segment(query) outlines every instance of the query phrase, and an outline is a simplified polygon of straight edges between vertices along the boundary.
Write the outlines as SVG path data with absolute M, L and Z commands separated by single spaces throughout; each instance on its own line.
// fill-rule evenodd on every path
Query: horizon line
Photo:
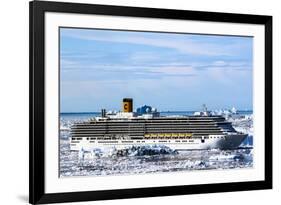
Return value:
M 97 113 L 101 113 L 101 111 L 85 111 L 79 112 L 79 111 L 77 112 L 60 112 L 60 114 L 82 114 Z M 157 111 L 160 112 L 192 112 L 201 111 L 199 110 L 165 110 L 161 111 Z M 238 113 L 240 111 L 254 111 L 251 109 L 237 109 Z M 207 111 L 223 110 L 231 110 L 229 109 L 217 109 L 213 110 L 209 110 Z M 115 110 L 111 110 L 109 111 L 113 111 Z M 119 111 L 121 110 L 117 111 L 117 112 L 121 112 Z

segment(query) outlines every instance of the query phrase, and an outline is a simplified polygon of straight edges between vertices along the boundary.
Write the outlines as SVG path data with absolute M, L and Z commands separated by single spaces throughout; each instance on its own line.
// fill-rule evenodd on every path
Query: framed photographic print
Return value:
M 33 1 L 30 5 L 30 204 L 96 200 L 234 191 L 264 189 L 272 189 L 272 16 L 267 16 L 131 7 Z

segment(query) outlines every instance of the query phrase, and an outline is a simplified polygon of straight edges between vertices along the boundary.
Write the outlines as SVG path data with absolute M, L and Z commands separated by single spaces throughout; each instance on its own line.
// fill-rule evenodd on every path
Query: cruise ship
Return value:
M 223 116 L 213 115 L 205 108 L 202 112 L 195 112 L 194 115 L 186 116 L 161 116 L 157 109 L 147 106 L 142 107 L 133 112 L 133 98 L 123 98 L 123 110 L 119 112 L 108 112 L 104 109 L 101 110 L 101 115 L 83 122 L 75 123 L 71 126 L 70 137 L 70 149 L 74 151 L 91 151 L 94 149 L 102 149 L 111 147 L 118 149 L 125 149 L 133 146 L 162 145 L 175 150 L 187 150 L 210 149 L 236 149 L 248 135 L 240 133 L 235 130 L 230 122 L 227 122 Z

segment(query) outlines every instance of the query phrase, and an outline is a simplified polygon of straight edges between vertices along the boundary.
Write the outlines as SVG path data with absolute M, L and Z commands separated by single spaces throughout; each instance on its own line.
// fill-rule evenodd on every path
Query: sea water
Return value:
M 152 146 L 134 147 L 121 151 L 112 148 L 101 150 L 96 150 L 92 153 L 86 152 L 70 151 L 69 140 L 68 142 L 70 126 L 76 122 L 81 122 L 100 115 L 98 112 L 88 113 L 62 113 L 60 116 L 60 143 L 59 148 L 60 152 L 59 169 L 59 174 L 61 177 L 76 176 L 94 176 L 109 175 L 132 174 L 138 174 L 162 172 L 187 171 L 200 170 L 233 169 L 249 168 L 253 167 L 253 118 L 252 111 L 238 111 L 238 114 L 231 114 L 226 113 L 225 118 L 232 123 L 234 128 L 238 131 L 248 134 L 248 136 L 238 149 L 232 150 L 218 150 L 220 149 L 204 150 L 176 151 L 164 146 Z M 185 112 L 180 111 L 178 112 L 161 112 L 161 116 L 191 115 L 194 113 L 189 111 Z

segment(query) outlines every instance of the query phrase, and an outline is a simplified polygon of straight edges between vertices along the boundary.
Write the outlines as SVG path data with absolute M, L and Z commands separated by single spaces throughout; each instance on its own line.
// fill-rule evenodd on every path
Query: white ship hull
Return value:
M 211 149 L 233 149 L 238 147 L 246 137 L 248 135 L 242 134 L 236 134 L 232 135 L 209 135 L 209 137 L 205 139 L 201 138 L 179 139 L 154 139 L 132 140 L 91 140 L 84 137 L 78 140 L 74 140 L 70 139 L 70 149 L 73 151 L 78 151 L 82 150 L 87 151 L 91 151 L 95 149 L 105 149 L 110 148 L 123 149 L 128 148 L 134 146 L 146 146 L 161 145 L 166 146 L 174 150 L 188 150 Z

